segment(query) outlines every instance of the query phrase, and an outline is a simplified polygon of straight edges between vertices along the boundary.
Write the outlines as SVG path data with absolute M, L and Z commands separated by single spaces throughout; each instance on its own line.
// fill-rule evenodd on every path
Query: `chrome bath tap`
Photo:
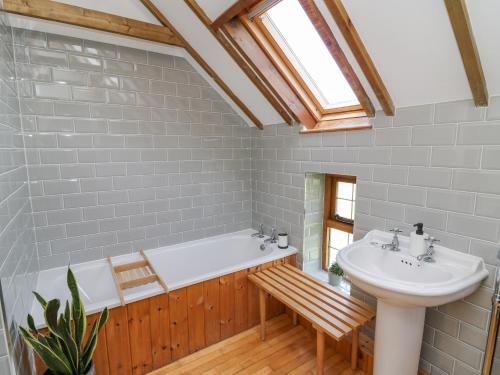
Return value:
M 273 227 L 269 238 L 265 240 L 264 239 L 264 243 L 270 243 L 272 244 L 277 243 L 277 232 L 275 228 Z
M 261 224 L 259 226 L 259 232 L 257 232 L 251 235 L 251 237 L 265 238 L 263 237 L 265 237 L 264 232 L 264 226 L 265 225 Z

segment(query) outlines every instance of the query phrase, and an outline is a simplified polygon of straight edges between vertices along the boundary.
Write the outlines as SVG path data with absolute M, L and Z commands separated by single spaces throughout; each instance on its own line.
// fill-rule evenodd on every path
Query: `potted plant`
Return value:
M 329 268 L 328 277 L 329 275 L 329 283 L 333 286 L 339 286 L 343 278 L 344 272 L 337 262 L 334 262 Z
M 28 314 L 27 321 L 28 328 L 19 327 L 22 336 L 25 341 L 43 361 L 48 368 L 45 374 L 70 375 L 88 375 L 95 374 L 92 359 L 97 343 L 98 333 L 108 319 L 108 311 L 106 307 L 93 324 L 85 342 L 87 321 L 84 307 L 81 301 L 76 280 L 72 271 L 68 266 L 67 283 L 72 299 L 71 305 L 67 300 L 63 313 L 59 314 L 60 300 L 56 299 L 47 301 L 37 293 L 33 292 L 44 311 L 45 322 L 47 327 L 47 334 L 42 334 L 35 326 L 33 317 Z

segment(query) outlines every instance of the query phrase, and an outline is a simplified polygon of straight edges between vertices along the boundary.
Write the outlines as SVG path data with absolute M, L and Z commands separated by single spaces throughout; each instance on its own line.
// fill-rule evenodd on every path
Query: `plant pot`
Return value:
M 96 375 L 95 369 L 93 364 L 92 363 L 91 367 L 88 372 L 85 373 L 85 375 Z M 53 375 L 56 374 L 49 369 L 47 369 L 44 373 L 44 375 Z
M 340 285 L 343 278 L 343 276 L 339 276 L 335 274 L 331 273 L 333 272 L 328 272 L 329 284 L 333 286 L 337 286 Z

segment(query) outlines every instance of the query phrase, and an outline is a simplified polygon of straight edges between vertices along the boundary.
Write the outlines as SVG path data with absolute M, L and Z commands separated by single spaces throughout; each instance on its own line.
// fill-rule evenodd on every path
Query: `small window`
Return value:
M 323 258 L 322 265 L 325 270 L 335 261 L 337 253 L 343 248 L 352 243 L 353 239 L 353 229 L 355 217 L 356 193 L 356 177 L 335 175 L 325 175 L 323 227 Z

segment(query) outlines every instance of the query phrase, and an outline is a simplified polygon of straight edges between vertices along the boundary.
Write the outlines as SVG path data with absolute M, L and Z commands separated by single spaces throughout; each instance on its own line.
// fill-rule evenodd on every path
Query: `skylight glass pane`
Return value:
M 283 0 L 266 12 L 263 18 L 264 22 L 290 60 L 321 104 L 325 110 L 326 109 L 360 104 L 353 91 L 307 15 L 297 0 Z

